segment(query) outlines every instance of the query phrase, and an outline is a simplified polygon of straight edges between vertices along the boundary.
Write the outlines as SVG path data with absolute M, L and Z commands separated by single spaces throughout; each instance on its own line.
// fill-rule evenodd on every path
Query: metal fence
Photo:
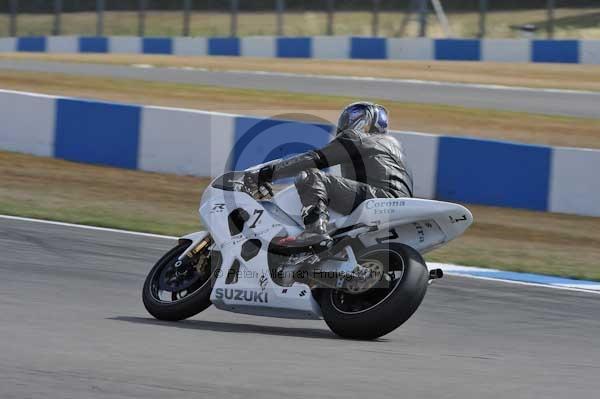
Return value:
M 600 38 L 600 1 L 583 0 L 461 0 L 285 0 L 0 0 L 0 35 L 17 36 L 46 35 L 91 35 L 186 36 L 238 36 L 261 35 L 300 36 L 329 35 L 467 37 L 514 37 L 525 36 L 591 38 Z

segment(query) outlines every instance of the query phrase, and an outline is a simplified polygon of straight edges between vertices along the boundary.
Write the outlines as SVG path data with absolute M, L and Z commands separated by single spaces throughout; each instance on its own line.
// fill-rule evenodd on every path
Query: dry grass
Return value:
M 0 71 L 0 88 L 60 95 L 83 97 L 144 104 L 170 106 L 245 114 L 270 116 L 291 113 L 303 113 L 302 119 L 323 118 L 334 123 L 341 108 L 357 98 L 295 94 L 280 92 L 237 89 L 115 79 L 83 77 L 37 73 Z M 541 144 L 600 148 L 600 119 L 589 119 L 463 108 L 454 106 L 430 105 L 381 101 L 392 112 L 391 127 L 397 130 L 409 130 L 465 136 L 473 136 Z
M 208 180 L 194 177 L 167 175 L 80 164 L 59 160 L 12 153 L 0 152 L 0 213 L 174 235 L 182 234 L 199 228 L 196 210 L 202 189 L 206 186 Z M 475 217 L 475 223 L 464 236 L 444 248 L 433 252 L 428 258 L 432 260 L 482 266 L 492 266 L 512 270 L 534 272 L 600 280 L 600 218 L 593 218 L 477 206 L 469 206 Z
M 0 55 L 0 59 L 17 59 L 126 65 L 143 64 L 166 67 L 194 67 L 217 71 L 238 70 L 283 72 L 288 73 L 372 77 L 484 84 L 490 84 L 544 88 L 551 88 L 600 91 L 600 66 L 595 65 L 498 63 L 487 62 L 414 61 L 334 60 L 294 59 L 278 59 L 243 57 L 192 57 L 165 55 L 90 54 L 62 54 L 6 53 Z
M 545 37 L 546 10 L 542 8 L 532 10 L 492 11 L 487 14 L 487 37 L 503 38 L 520 36 L 511 26 L 533 23 L 540 28 L 537 36 Z M 600 28 L 597 22 L 600 7 L 583 9 L 571 8 L 556 8 L 556 37 L 585 38 L 600 38 Z M 292 36 L 313 35 L 322 35 L 326 33 L 326 12 L 287 12 L 284 17 L 285 27 L 284 34 Z M 191 34 L 199 36 L 224 36 L 230 33 L 230 13 L 206 12 L 194 12 L 191 19 Z M 276 31 L 276 15 L 272 12 L 243 12 L 238 15 L 238 34 L 242 36 L 255 35 L 274 35 Z M 148 11 L 146 19 L 146 34 L 160 36 L 180 35 L 182 31 L 183 16 L 181 12 L 165 11 Z M 334 20 L 334 33 L 340 35 L 371 35 L 372 14 L 368 12 L 336 12 Z M 138 14 L 134 11 L 107 11 L 105 15 L 105 35 L 136 35 L 138 27 Z M 80 12 L 62 14 L 63 34 L 95 34 L 96 14 L 91 12 Z M 479 14 L 475 8 L 472 12 L 449 12 L 448 17 L 454 37 L 475 37 L 478 33 Z M 53 25 L 53 14 L 19 14 L 18 29 L 20 35 L 49 35 Z M 401 34 L 400 28 L 404 15 L 404 8 L 401 12 L 381 12 L 380 17 L 380 35 L 385 36 L 397 36 Z M 431 13 L 428 20 L 428 34 L 432 37 L 443 37 L 443 32 L 434 14 Z M 404 35 L 417 36 L 418 24 L 413 19 Z M 0 32 L 7 32 L 8 20 L 7 15 L 0 15 Z
M 59 160 L 5 152 L 0 152 L 0 213 L 52 219 L 70 222 L 167 234 L 179 234 L 185 231 L 197 229 L 199 223 L 196 212 L 201 193 L 209 179 L 151 173 L 81 164 Z
M 600 218 L 536 212 L 513 209 L 467 205 L 474 215 L 475 222 L 465 236 L 432 253 L 428 258 L 440 262 L 453 262 L 465 265 L 489 267 L 525 272 L 533 272 L 579 278 L 592 278 L 600 281 Z

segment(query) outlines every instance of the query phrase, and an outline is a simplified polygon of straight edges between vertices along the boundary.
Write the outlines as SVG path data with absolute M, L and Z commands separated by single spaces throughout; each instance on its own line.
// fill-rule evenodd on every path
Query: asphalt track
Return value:
M 339 339 L 320 321 L 298 321 L 235 315 L 212 308 L 188 321 L 177 323 L 156 322 L 145 312 L 139 296 L 143 279 L 155 260 L 173 244 L 171 240 L 0 218 L 0 399 L 43 398 L 266 398 L 552 398 L 597 397 L 600 387 L 600 295 L 589 294 L 461 278 L 446 278 L 431 287 L 420 310 L 405 325 L 377 342 L 357 342 Z
M 131 66 L 67 63 L 26 60 L 0 60 L 0 69 L 40 72 L 61 73 L 85 76 L 92 76 L 217 86 L 223 87 L 283 91 L 287 92 L 345 96 L 417 103 L 454 105 L 464 107 L 595 118 L 600 118 L 598 107 L 600 100 L 600 92 L 595 92 L 509 87 L 398 80 L 390 79 L 363 79 L 348 77 L 311 76 L 275 73 L 262 73 L 243 71 L 213 71 L 158 67 L 154 68 L 142 68 Z

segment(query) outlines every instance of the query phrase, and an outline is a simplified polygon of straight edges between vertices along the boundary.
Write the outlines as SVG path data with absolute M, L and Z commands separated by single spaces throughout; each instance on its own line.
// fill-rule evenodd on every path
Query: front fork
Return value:
M 175 270 L 178 275 L 184 275 L 193 267 L 198 263 L 198 257 L 213 244 L 212 238 L 208 232 L 200 232 L 198 233 L 194 233 L 184 237 L 180 238 L 180 242 L 191 241 L 191 242 L 187 249 L 180 255 L 175 263 Z

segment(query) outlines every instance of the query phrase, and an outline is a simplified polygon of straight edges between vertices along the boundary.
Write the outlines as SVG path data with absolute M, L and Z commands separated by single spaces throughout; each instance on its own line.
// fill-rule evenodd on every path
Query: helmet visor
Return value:
M 337 131 L 338 133 L 349 129 L 353 129 L 367 132 L 369 129 L 372 122 L 372 117 L 369 110 L 369 106 L 366 104 L 353 104 L 346 108 L 341 115 L 338 122 Z
M 388 119 L 388 115 L 387 111 L 384 106 L 379 105 L 375 105 L 376 117 L 373 126 L 373 133 L 379 133 L 383 134 L 387 132 L 389 122 Z

